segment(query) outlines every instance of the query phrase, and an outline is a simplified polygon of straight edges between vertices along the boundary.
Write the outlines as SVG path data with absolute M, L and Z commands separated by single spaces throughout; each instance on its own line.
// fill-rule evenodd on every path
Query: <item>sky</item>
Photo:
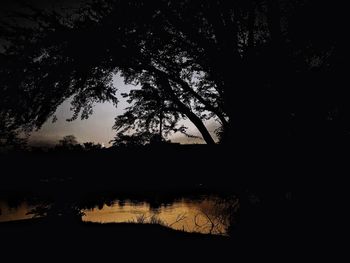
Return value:
M 128 105 L 125 100 L 120 95 L 120 93 L 124 93 L 135 87 L 130 85 L 125 85 L 123 79 L 119 76 L 114 76 L 114 84 L 120 89 L 118 98 L 120 101 L 117 108 L 110 103 L 96 104 L 94 108 L 94 113 L 89 119 L 85 120 L 78 119 L 72 122 L 68 122 L 65 120 L 71 118 L 73 114 L 70 110 L 70 100 L 65 101 L 56 111 L 57 121 L 53 123 L 51 118 L 42 126 L 40 130 L 32 133 L 29 142 L 30 144 L 41 145 L 51 145 L 55 144 L 66 135 L 75 135 L 80 143 L 89 142 L 101 143 L 106 146 L 110 146 L 110 142 L 114 137 L 116 132 L 112 129 L 115 117 L 123 113 L 124 109 Z M 75 8 L 81 3 L 85 2 L 90 0 L 0 0 L 0 15 L 6 15 L 9 11 L 18 10 L 17 2 L 21 2 L 29 3 L 37 7 L 52 9 L 56 9 L 62 6 L 69 8 Z M 180 143 L 204 143 L 203 139 L 189 138 L 182 134 L 176 134 L 168 138 L 172 141 Z M 199 137 L 199 131 L 188 121 L 184 121 L 183 124 L 189 128 L 188 133 Z M 210 121 L 207 124 L 208 129 L 213 135 L 217 125 L 214 121 Z
M 116 75 L 113 80 L 113 84 L 118 88 L 118 95 L 119 102 L 117 108 L 111 103 L 100 103 L 95 105 L 94 112 L 89 119 L 85 120 L 78 119 L 69 123 L 66 120 L 72 117 L 73 114 L 70 110 L 70 101 L 68 100 L 63 103 L 56 111 L 57 121 L 53 123 L 51 118 L 44 124 L 40 130 L 32 133 L 29 142 L 31 144 L 43 146 L 49 146 L 55 144 L 66 135 L 74 135 L 80 143 L 91 142 L 99 143 L 107 147 L 110 146 L 110 142 L 117 133 L 112 128 L 114 124 L 114 120 L 116 116 L 123 114 L 124 110 L 128 105 L 125 99 L 120 96 L 121 93 L 124 93 L 136 88 L 134 85 L 125 85 L 123 79 L 118 75 Z M 173 142 L 185 144 L 194 143 L 204 143 L 203 139 L 189 138 L 182 134 L 174 134 L 168 138 Z M 193 135 L 200 136 L 198 131 L 193 124 L 188 121 L 182 122 L 189 128 L 188 132 Z M 213 121 L 209 121 L 207 124 L 209 131 L 213 134 L 218 125 Z

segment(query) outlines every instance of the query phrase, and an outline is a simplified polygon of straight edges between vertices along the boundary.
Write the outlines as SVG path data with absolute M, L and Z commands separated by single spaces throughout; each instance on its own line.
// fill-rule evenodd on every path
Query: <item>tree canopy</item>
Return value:
M 310 0 L 277 1 L 259 0 L 240 1 L 218 0 L 185 0 L 181 1 L 163 0 L 148 1 L 94 0 L 72 12 L 47 11 L 27 6 L 20 12 L 16 12 L 11 20 L 2 19 L 0 26 L 3 50 L 0 55 L 1 101 L 0 112 L 3 125 L 7 130 L 39 128 L 65 99 L 73 97 L 72 108 L 76 119 L 82 112 L 82 118 L 87 118 L 95 102 L 111 101 L 117 105 L 116 88 L 112 84 L 112 74 L 121 73 L 127 83 L 139 84 L 142 88 L 129 93 L 131 105 L 123 116 L 117 117 L 115 128 L 122 132 L 142 130 L 164 133 L 181 130 L 177 125 L 180 118 L 187 118 L 196 126 L 206 142 L 213 145 L 214 140 L 203 121 L 213 118 L 220 124 L 221 138 L 223 142 L 242 137 L 284 136 L 324 129 L 330 121 L 339 121 L 333 127 L 344 133 L 348 128 L 346 119 L 350 111 L 343 98 L 344 90 L 338 85 L 343 76 L 341 55 L 345 47 L 342 43 L 341 19 L 323 19 L 328 14 L 332 15 L 340 10 L 339 6 L 331 10 L 327 5 Z

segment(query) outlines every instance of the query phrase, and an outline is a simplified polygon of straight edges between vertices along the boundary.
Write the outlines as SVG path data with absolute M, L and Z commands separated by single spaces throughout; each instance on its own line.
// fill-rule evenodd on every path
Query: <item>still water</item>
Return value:
M 224 235 L 229 224 L 229 215 L 227 211 L 232 211 L 232 207 L 236 205 L 235 203 L 228 203 L 216 197 L 205 197 L 194 200 L 183 198 L 175 201 L 170 204 L 159 205 L 156 209 L 147 202 L 137 202 L 129 200 L 115 200 L 106 204 L 87 209 L 82 208 L 83 215 L 82 220 L 86 222 L 111 223 L 129 222 L 130 223 L 152 223 L 161 224 L 177 230 L 181 230 L 189 232 L 195 232 L 217 234 Z M 12 208 L 4 201 L 0 201 L 0 222 L 24 219 L 29 219 L 33 216 L 27 214 L 36 206 L 31 206 L 24 202 Z
M 14 221 L 17 220 L 28 219 L 32 218 L 32 215 L 26 214 L 30 211 L 35 207 L 29 205 L 25 202 L 24 202 L 20 204 L 13 205 L 9 205 L 7 202 L 0 200 L 0 222 Z

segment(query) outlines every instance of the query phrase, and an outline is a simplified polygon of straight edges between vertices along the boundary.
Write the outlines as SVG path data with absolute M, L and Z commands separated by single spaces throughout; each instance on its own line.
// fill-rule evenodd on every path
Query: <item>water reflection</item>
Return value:
M 191 232 L 196 232 L 218 234 L 225 234 L 229 222 L 229 218 L 223 214 L 219 215 L 219 211 L 224 212 L 222 206 L 221 208 L 216 199 L 210 198 L 206 198 L 206 199 L 194 201 L 193 200 L 183 199 L 177 201 L 170 205 L 161 205 L 158 209 L 153 209 L 149 203 L 134 203 L 130 201 L 116 202 L 109 206 L 105 205 L 101 208 L 96 208 L 88 210 L 84 210 L 85 215 L 83 218 L 84 221 L 104 223 L 119 222 L 150 223 L 159 223 L 170 227 L 177 230 L 181 230 Z
M 14 206 L 9 205 L 8 203 L 0 200 L 0 222 L 4 222 L 18 220 L 28 219 L 32 218 L 32 215 L 26 214 L 30 211 L 35 207 L 29 205 L 25 202 L 22 203 L 18 205 Z
M 119 223 L 123 222 L 132 223 L 148 223 L 161 224 L 174 229 L 189 232 L 195 232 L 225 235 L 228 228 L 232 221 L 232 213 L 238 206 L 238 202 L 233 199 L 223 199 L 211 196 L 194 199 L 183 198 L 169 202 L 155 204 L 153 201 L 143 202 L 132 200 L 120 199 L 94 203 L 95 205 L 90 204 L 87 206 L 82 205 L 81 213 L 83 222 L 110 223 Z M 24 202 L 11 209 L 7 203 L 0 201 L 0 222 L 24 219 L 28 219 L 33 217 L 34 212 L 43 206 L 31 206 Z M 50 207 L 57 207 L 56 204 Z

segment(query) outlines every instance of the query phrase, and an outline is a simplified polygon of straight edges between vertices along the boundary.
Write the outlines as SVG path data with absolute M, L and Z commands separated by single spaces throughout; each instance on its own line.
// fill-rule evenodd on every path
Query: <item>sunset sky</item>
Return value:
M 124 109 L 128 105 L 125 100 L 121 98 L 120 93 L 124 93 L 135 87 L 130 85 L 125 85 L 121 77 L 116 75 L 114 78 L 114 83 L 119 89 L 118 95 L 120 102 L 117 108 L 110 103 L 96 104 L 94 110 L 94 114 L 87 120 L 82 120 L 78 119 L 72 122 L 68 122 L 65 120 L 71 118 L 73 114 L 70 110 L 70 104 L 69 100 L 65 101 L 56 111 L 57 121 L 52 124 L 52 119 L 48 120 L 39 131 L 32 133 L 30 140 L 30 144 L 41 145 L 49 145 L 56 144 L 64 135 L 75 135 L 80 143 L 89 142 L 94 142 L 109 146 L 109 142 L 113 139 L 116 133 L 112 128 L 116 116 L 122 114 Z M 46 9 L 65 7 L 69 9 L 76 8 L 79 4 L 89 0 L 25 0 L 21 2 L 29 3 L 34 6 Z M 5 0 L 0 2 L 0 15 L 5 15 L 14 10 L 17 11 L 18 7 L 17 1 Z M 204 143 L 203 139 L 190 138 L 181 134 L 175 134 L 169 138 L 172 142 L 187 143 Z M 184 121 L 184 125 L 189 127 L 188 133 L 192 135 L 199 136 L 198 130 L 188 121 Z M 210 132 L 213 134 L 218 125 L 212 120 L 205 124 L 208 126 Z
M 113 139 L 116 133 L 112 128 L 115 116 L 122 114 L 125 108 L 128 104 L 120 95 L 120 93 L 124 93 L 132 89 L 135 89 L 135 86 L 129 85 L 125 85 L 123 79 L 119 76 L 114 76 L 114 85 L 118 87 L 119 103 L 117 108 L 110 103 L 96 104 L 93 115 L 87 120 L 81 120 L 80 118 L 72 122 L 67 122 L 66 119 L 69 119 L 73 114 L 70 110 L 70 104 L 68 100 L 60 106 L 56 111 L 57 121 L 52 124 L 52 119 L 48 120 L 39 131 L 34 132 L 31 136 L 30 141 L 31 144 L 44 145 L 48 144 L 49 145 L 57 143 L 64 135 L 75 135 L 80 143 L 89 142 L 94 142 L 109 146 L 109 142 Z M 187 136 L 180 134 L 175 134 L 169 138 L 172 142 L 187 143 L 204 143 L 203 139 L 188 138 Z M 198 136 L 199 134 L 198 130 L 189 122 L 185 121 L 185 125 L 189 127 L 189 133 Z M 216 126 L 215 122 L 208 122 L 207 124 L 211 133 L 214 133 Z

